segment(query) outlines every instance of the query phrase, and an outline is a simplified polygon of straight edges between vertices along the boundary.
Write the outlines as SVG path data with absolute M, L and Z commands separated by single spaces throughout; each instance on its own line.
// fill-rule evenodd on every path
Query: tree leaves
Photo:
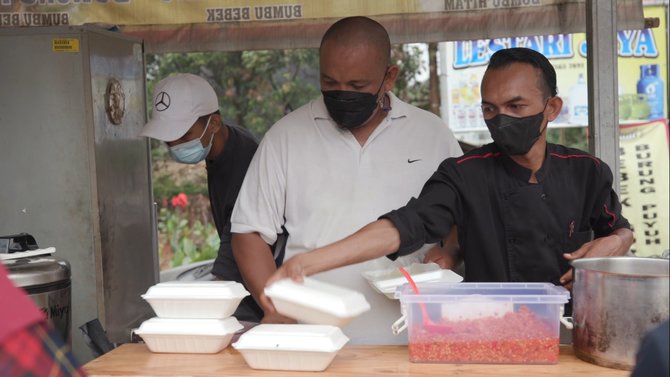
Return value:
M 235 52 L 171 53 L 147 56 L 148 104 L 147 108 L 151 109 L 151 94 L 156 83 L 170 74 L 176 72 L 197 74 L 209 81 L 218 95 L 222 116 L 230 122 L 247 128 L 259 138 L 277 121 L 286 114 L 305 104 L 320 94 L 319 83 L 319 60 L 318 49 L 293 49 L 288 50 L 239 51 Z M 417 74 L 423 70 L 418 46 L 395 45 L 392 50 L 392 61 L 400 66 L 401 72 L 396 82 L 396 93 L 400 98 L 425 108 L 429 102 L 427 84 L 415 81 Z

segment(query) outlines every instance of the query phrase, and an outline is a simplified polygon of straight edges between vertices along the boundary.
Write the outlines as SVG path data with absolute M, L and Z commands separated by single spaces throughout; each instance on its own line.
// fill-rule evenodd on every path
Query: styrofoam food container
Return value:
M 240 352 L 249 366 L 254 369 L 286 370 L 301 371 L 323 371 L 329 366 L 336 354 L 349 340 L 338 327 L 326 325 L 288 324 L 261 324 L 242 334 L 237 342 L 231 345 Z
M 385 269 L 364 271 L 362 274 L 374 290 L 386 296 L 391 299 L 396 299 L 395 294 L 396 288 L 407 283 L 407 280 L 397 267 Z M 414 263 L 404 268 L 416 283 L 434 282 L 457 283 L 462 281 L 463 277 L 450 270 L 441 268 L 435 263 Z
M 242 299 L 250 294 L 240 283 L 229 281 L 199 281 L 187 282 L 171 281 L 157 284 L 151 287 L 141 297 L 149 303 L 159 318 L 200 318 L 221 319 L 229 317 L 234 313 Z
M 164 353 L 216 353 L 228 346 L 235 332 L 240 330 L 244 327 L 233 317 L 222 319 L 183 319 L 154 317 L 143 322 L 139 328 L 134 332 L 144 340 L 150 351 Z
M 272 301 L 278 313 L 305 323 L 339 326 L 346 326 L 353 318 L 370 309 L 370 306 L 363 294 L 359 292 L 323 282 L 310 278 L 305 278 L 303 283 L 299 283 L 287 278 L 278 281 L 265 289 L 265 293 Z

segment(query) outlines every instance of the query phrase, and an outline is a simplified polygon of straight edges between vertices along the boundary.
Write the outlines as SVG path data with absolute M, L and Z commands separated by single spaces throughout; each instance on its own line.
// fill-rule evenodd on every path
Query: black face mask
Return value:
M 377 106 L 379 93 L 383 85 L 384 79 L 376 93 L 372 94 L 364 92 L 346 91 L 335 90 L 331 91 L 322 91 L 326 108 L 334 121 L 341 127 L 345 129 L 352 130 L 363 126 L 372 116 Z
M 520 118 L 499 114 L 485 122 L 497 147 L 504 153 L 508 155 L 525 155 L 539 138 L 544 129 L 540 129 L 542 123 L 544 119 L 544 110 L 538 114 Z

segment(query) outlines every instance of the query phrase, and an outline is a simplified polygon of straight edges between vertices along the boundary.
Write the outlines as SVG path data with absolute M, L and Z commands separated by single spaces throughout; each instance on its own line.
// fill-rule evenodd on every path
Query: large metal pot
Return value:
M 14 259 L 3 261 L 9 271 L 9 277 L 17 287 L 22 288 L 52 323 L 66 342 L 71 344 L 71 290 L 70 267 L 68 261 L 49 255 Z
M 608 258 L 590 258 L 580 259 L 572 262 L 574 269 L 573 302 L 573 334 L 574 352 L 580 359 L 603 366 L 620 369 L 632 369 L 641 338 L 651 329 L 669 317 L 670 265 L 668 259 L 625 257 L 612 257 Z

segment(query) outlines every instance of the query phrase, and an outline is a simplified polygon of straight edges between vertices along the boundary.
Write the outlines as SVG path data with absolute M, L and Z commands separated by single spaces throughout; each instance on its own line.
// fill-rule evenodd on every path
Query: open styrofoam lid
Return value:
M 234 348 L 243 350 L 247 349 L 266 350 L 299 351 L 322 352 L 335 352 L 342 348 L 349 340 L 338 327 L 327 325 L 291 324 L 261 324 L 242 334 L 237 342 L 233 344 Z
M 145 299 L 164 298 L 171 299 L 222 299 L 244 297 L 249 295 L 249 293 L 242 284 L 232 281 L 195 281 L 189 282 L 173 281 L 156 284 L 150 287 L 142 297 Z
M 223 319 L 195 319 L 163 318 L 155 317 L 143 322 L 139 328 L 135 331 L 138 335 L 147 334 L 186 335 L 203 335 L 220 336 L 234 333 L 242 329 L 243 327 L 234 316 Z
M 438 282 L 457 283 L 463 280 L 461 276 L 448 269 L 443 269 L 435 263 L 414 263 L 404 268 L 412 278 L 415 283 L 432 282 Z M 386 269 L 365 271 L 361 274 L 376 290 L 382 293 L 393 293 L 397 287 L 406 284 L 407 280 L 397 267 Z
M 304 283 L 299 283 L 287 278 L 278 281 L 265 288 L 265 294 L 272 299 L 279 299 L 302 306 L 314 308 L 320 311 L 328 313 L 334 316 L 343 318 L 356 316 L 370 309 L 370 306 L 362 293 L 349 289 L 326 283 L 310 278 L 304 278 Z

